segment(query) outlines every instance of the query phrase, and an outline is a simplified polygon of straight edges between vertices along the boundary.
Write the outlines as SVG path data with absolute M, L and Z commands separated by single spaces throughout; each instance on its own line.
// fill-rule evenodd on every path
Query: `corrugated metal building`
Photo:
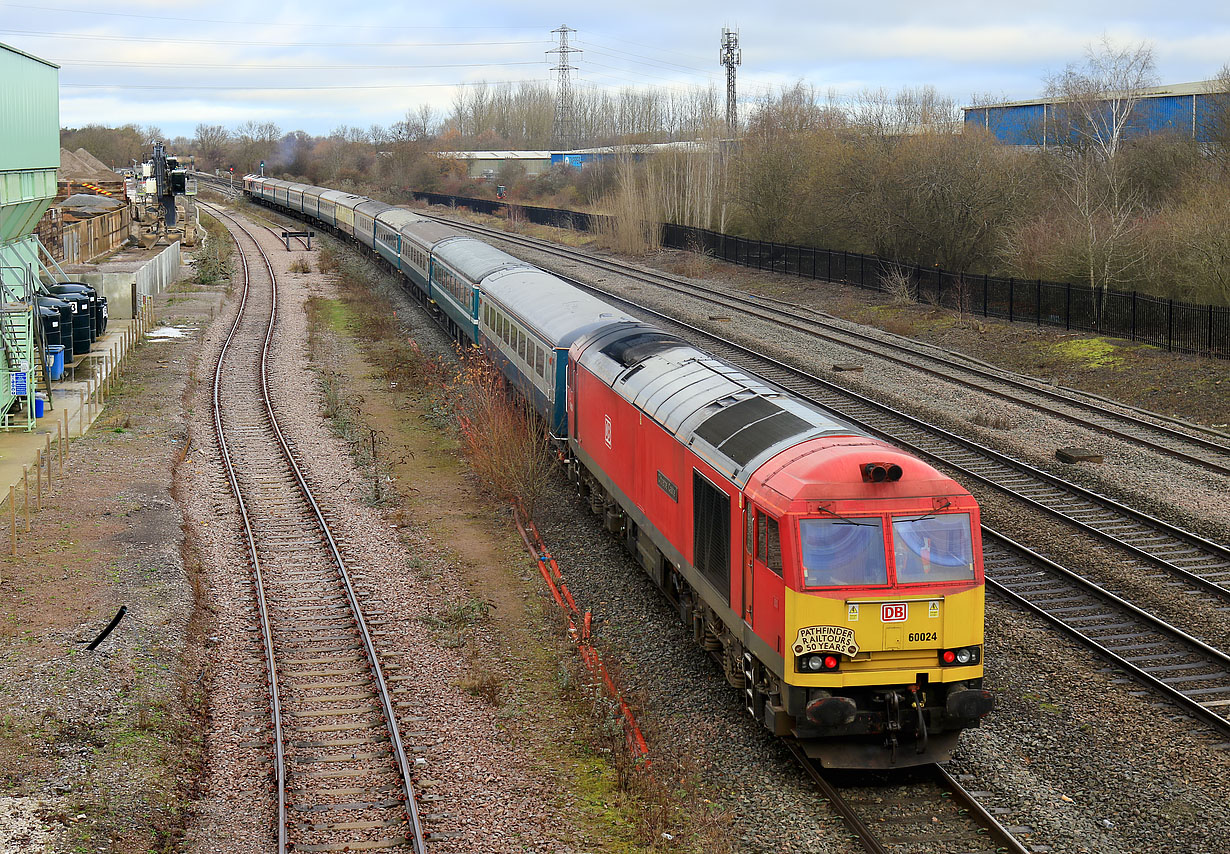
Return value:
M 1230 95 L 1226 93 L 1214 93 L 1210 81 L 1156 87 L 1146 90 L 1132 112 L 1125 138 L 1163 132 L 1174 132 L 1206 143 L 1213 113 Z M 1071 111 L 1061 99 L 1035 99 L 983 106 L 963 108 L 965 125 L 984 127 L 1006 144 L 1044 146 L 1056 145 L 1070 131 Z
M 56 172 L 59 162 L 58 66 L 0 43 L 0 257 L 10 258 L 4 262 L 5 267 L 12 266 L 13 244 L 28 240 L 33 228 L 56 195 Z M 0 270 L 7 283 L 13 271 Z
M 468 177 L 476 179 L 495 179 L 504 165 L 510 163 L 518 163 L 524 167 L 527 175 L 537 175 L 548 170 L 551 165 L 552 155 L 550 151 L 538 150 L 505 150 L 501 151 L 436 151 L 436 157 L 466 161 Z

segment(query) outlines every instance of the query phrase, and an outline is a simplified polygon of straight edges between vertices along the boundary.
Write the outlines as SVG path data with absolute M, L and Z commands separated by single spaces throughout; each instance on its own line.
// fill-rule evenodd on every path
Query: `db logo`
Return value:
M 612 435 L 613 431 L 612 424 L 610 417 L 606 415 L 605 420 L 605 443 L 609 450 L 612 448 Z
M 908 607 L 906 603 L 884 603 L 881 608 L 881 619 L 883 623 L 901 622 L 907 620 L 908 612 Z

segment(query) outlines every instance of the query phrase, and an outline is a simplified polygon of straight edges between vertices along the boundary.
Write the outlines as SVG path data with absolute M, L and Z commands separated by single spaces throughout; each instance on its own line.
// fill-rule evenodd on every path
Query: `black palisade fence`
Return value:
M 1131 292 L 1096 291 L 1081 285 L 983 275 L 963 274 L 913 265 L 900 265 L 876 256 L 759 241 L 693 227 L 665 223 L 661 225 L 661 244 L 668 248 L 702 252 L 734 264 L 804 278 L 846 283 L 873 290 L 885 291 L 884 276 L 891 271 L 908 275 L 918 299 L 973 314 L 1114 336 L 1174 351 L 1230 359 L 1230 308 L 1189 303 Z M 604 215 L 415 191 L 414 197 L 430 204 L 458 207 L 489 214 L 514 207 L 527 222 L 589 232 Z

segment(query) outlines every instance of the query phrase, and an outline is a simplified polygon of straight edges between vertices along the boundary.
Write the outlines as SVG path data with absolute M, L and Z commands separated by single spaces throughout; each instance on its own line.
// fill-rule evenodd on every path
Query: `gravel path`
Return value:
M 433 797 L 429 811 L 445 814 L 427 827 L 450 837 L 432 845 L 432 852 L 556 850 L 568 823 L 550 809 L 558 796 L 534 754 L 506 739 L 492 707 L 456 687 L 466 665 L 459 650 L 444 648 L 422 625 L 422 618 L 435 612 L 440 602 L 419 585 L 409 567 L 424 564 L 445 577 L 445 596 L 461 596 L 461 590 L 448 590 L 448 562 L 428 531 L 401 528 L 368 502 L 364 478 L 354 469 L 348 447 L 326 426 L 315 381 L 303 371 L 307 360 L 307 298 L 336 296 L 325 276 L 288 273 L 291 261 L 309 256 L 312 269 L 318 268 L 316 253 L 288 253 L 266 230 L 252 229 L 272 257 L 279 284 L 279 314 L 270 381 L 279 418 L 305 467 L 347 559 L 384 666 L 392 675 L 404 741 L 419 761 L 418 789 Z M 208 389 L 201 387 L 195 398 L 197 443 L 202 457 L 190 507 L 193 529 L 211 558 L 212 600 L 219 613 L 214 679 L 210 771 L 196 850 L 214 852 L 259 850 L 267 844 L 272 811 L 267 803 L 253 809 L 253 793 L 267 790 L 262 780 L 271 767 L 265 733 L 264 682 L 246 563 L 236 549 L 233 507 L 210 436 Z M 218 323 L 197 372 L 215 358 L 223 324 Z

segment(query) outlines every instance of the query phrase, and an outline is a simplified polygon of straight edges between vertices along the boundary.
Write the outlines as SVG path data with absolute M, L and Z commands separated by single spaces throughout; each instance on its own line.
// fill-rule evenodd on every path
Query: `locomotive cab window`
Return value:
M 919 517 L 894 517 L 892 522 L 894 558 L 898 584 L 912 584 L 961 581 L 973 581 L 975 577 L 970 515 L 963 512 L 939 515 L 926 515 Z
M 809 587 L 825 587 L 887 585 L 888 578 L 884 539 L 883 520 L 878 517 L 860 517 L 845 519 L 816 518 L 800 520 L 800 541 L 804 586 Z
M 758 509 L 756 513 L 757 522 L 756 543 L 756 559 L 765 565 L 777 575 L 782 576 L 782 568 L 779 525 L 777 520 L 768 516 L 762 511 Z

